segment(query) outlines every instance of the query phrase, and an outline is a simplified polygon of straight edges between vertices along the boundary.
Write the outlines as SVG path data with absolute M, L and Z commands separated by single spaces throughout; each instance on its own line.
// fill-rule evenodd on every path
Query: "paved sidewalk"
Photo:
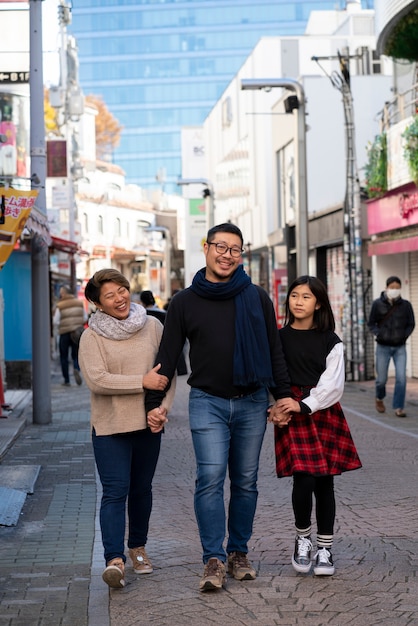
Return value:
M 153 575 L 137 576 L 127 567 L 127 586 L 122 590 L 109 590 L 100 579 L 104 563 L 97 519 L 97 503 L 100 496 L 89 434 L 89 393 L 85 386 L 62 387 L 60 374 L 52 373 L 53 424 L 40 426 L 32 424 L 30 394 L 20 393 L 21 409 L 16 405 L 7 419 L 0 419 L 0 443 L 0 459 L 2 465 L 40 464 L 41 468 L 33 495 L 27 497 L 17 526 L 0 526 L 0 626 L 203 626 L 217 624 L 243 625 L 362 626 L 383 625 L 418 626 L 418 551 L 416 542 L 418 434 L 418 380 L 408 380 L 407 419 L 396 418 L 391 409 L 381 416 L 374 410 L 374 381 L 347 384 L 343 404 L 363 462 L 364 469 L 336 478 L 337 520 L 334 550 L 336 573 L 332 578 L 297 575 L 290 564 L 294 535 L 290 497 L 291 479 L 277 479 L 274 473 L 273 432 L 269 424 L 263 448 L 259 482 L 260 496 L 249 556 L 259 573 L 256 581 L 240 582 L 228 578 L 227 590 L 202 594 L 197 589 L 202 570 L 201 553 L 193 508 L 194 462 L 187 416 L 188 388 L 184 377 L 180 377 L 175 402 L 165 434 L 154 484 L 154 504 L 147 549 L 155 567 Z

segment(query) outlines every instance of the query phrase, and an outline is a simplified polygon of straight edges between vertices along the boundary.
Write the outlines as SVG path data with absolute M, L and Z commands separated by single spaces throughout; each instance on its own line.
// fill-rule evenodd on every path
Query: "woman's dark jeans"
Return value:
M 100 520 L 105 562 L 120 556 L 125 562 L 124 541 L 126 525 L 126 501 L 128 498 L 128 549 L 146 545 L 152 502 L 152 482 L 158 459 L 161 441 L 161 433 L 154 434 L 148 429 L 123 434 L 98 436 L 93 428 L 92 439 L 95 459 L 103 490 L 100 513 Z

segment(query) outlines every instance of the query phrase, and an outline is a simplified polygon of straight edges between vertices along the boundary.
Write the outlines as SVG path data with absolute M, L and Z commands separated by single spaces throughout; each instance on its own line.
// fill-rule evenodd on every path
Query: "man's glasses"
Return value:
M 222 255 L 229 251 L 232 257 L 234 258 L 238 258 L 242 255 L 243 251 L 244 250 L 236 246 L 230 247 L 228 247 L 225 243 L 207 242 L 207 245 L 214 245 L 217 253 Z

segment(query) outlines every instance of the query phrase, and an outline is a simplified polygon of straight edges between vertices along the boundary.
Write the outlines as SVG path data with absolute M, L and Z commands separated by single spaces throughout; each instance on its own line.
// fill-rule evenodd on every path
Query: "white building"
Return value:
M 299 181 L 295 151 L 298 109 L 285 113 L 285 101 L 295 92 L 268 87 L 278 78 L 297 81 L 305 94 L 306 122 L 306 151 L 307 173 L 306 188 L 309 238 L 308 271 L 323 279 L 328 286 L 337 322 L 337 329 L 342 332 L 344 295 L 343 210 L 347 185 L 347 131 L 341 92 L 334 85 L 341 85 L 339 55 L 349 59 L 350 84 L 354 107 L 354 131 L 359 178 L 364 178 L 363 170 L 367 157 L 366 147 L 379 131 L 379 121 L 376 116 L 380 103 L 390 98 L 392 83 L 392 61 L 375 55 L 374 11 L 361 10 L 360 3 L 348 2 L 346 11 L 312 12 L 305 34 L 301 37 L 262 38 L 204 122 L 207 177 L 213 181 L 216 195 L 215 223 L 231 220 L 242 229 L 247 246 L 246 264 L 254 280 L 269 290 L 280 316 L 281 291 L 296 274 L 295 226 L 299 208 L 296 204 Z M 242 79 L 258 79 L 266 84 L 267 90 L 242 91 L 241 84 Z M 367 256 L 363 270 L 367 270 Z

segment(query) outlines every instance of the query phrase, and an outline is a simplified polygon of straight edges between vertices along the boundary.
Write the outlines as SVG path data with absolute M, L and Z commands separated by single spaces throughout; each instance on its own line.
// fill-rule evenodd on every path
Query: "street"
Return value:
M 389 409 L 382 415 L 375 413 L 373 381 L 347 384 L 343 404 L 364 468 L 336 478 L 337 518 L 333 551 L 336 574 L 331 578 L 297 574 L 291 566 L 294 535 L 291 501 L 291 479 L 277 479 L 274 472 L 273 429 L 268 425 L 260 466 L 258 507 L 249 556 L 259 575 L 255 581 L 239 582 L 228 577 L 226 589 L 213 593 L 199 593 L 198 585 L 202 572 L 201 552 L 193 509 L 194 461 L 187 415 L 188 387 L 184 376 L 179 379 L 175 403 L 166 429 L 154 484 L 154 503 L 147 549 L 155 569 L 152 575 L 136 576 L 128 566 L 124 590 L 109 590 L 100 578 L 104 566 L 96 506 L 100 497 L 89 435 L 89 393 L 85 386 L 61 387 L 59 374 L 53 373 L 53 424 L 40 426 L 31 424 L 30 410 L 26 415 L 26 426 L 2 460 L 2 465 L 41 464 L 41 468 L 33 495 L 28 496 L 16 527 L 0 527 L 0 626 L 145 626 L 149 625 L 202 626 L 217 624 L 271 626 L 321 626 L 418 625 L 417 541 L 415 535 L 417 504 L 416 480 L 418 424 L 418 383 L 408 380 L 408 418 L 398 419 Z

